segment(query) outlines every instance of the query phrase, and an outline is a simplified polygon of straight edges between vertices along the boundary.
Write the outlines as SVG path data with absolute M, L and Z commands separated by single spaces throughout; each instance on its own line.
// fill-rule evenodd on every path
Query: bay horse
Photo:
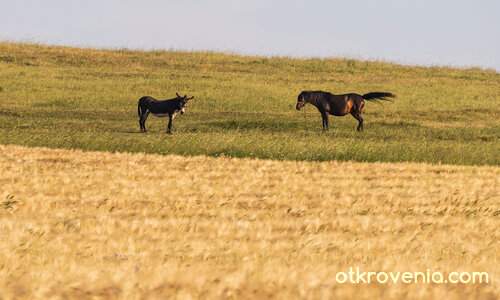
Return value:
M 152 97 L 146 96 L 139 99 L 138 106 L 138 111 L 140 128 L 141 132 L 146 132 L 145 123 L 150 113 L 158 117 L 169 117 L 169 121 L 167 131 L 168 134 L 171 134 L 171 130 L 172 122 L 178 112 L 184 114 L 188 101 L 194 98 L 194 96 L 189 98 L 185 95 L 182 98 L 177 92 L 176 94 L 177 97 L 172 99 L 166 100 L 157 100 Z
M 360 122 L 358 123 L 357 131 L 363 131 L 363 118 L 360 116 L 365 103 L 365 100 L 377 102 L 380 100 L 391 101 L 387 98 L 395 98 L 396 96 L 390 93 L 380 92 L 373 92 L 362 95 L 351 93 L 349 94 L 335 95 L 328 92 L 320 91 L 304 91 L 299 94 L 296 109 L 299 110 L 308 103 L 312 104 L 318 109 L 322 116 L 323 124 L 323 130 L 328 130 L 328 121 L 329 115 L 338 116 L 343 116 L 349 113 Z

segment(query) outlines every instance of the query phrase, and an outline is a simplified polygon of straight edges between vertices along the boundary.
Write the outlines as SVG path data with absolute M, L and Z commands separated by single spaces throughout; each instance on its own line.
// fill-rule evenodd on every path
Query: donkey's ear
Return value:
M 181 97 L 176 91 L 176 95 L 178 98 L 182 98 Z
M 191 97 L 186 99 L 186 100 L 190 100 L 194 98 L 194 96 Z

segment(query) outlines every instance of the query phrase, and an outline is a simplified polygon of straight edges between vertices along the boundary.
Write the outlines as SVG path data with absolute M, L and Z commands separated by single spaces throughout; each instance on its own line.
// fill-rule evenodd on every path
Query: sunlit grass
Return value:
M 204 52 L 101 50 L 0 43 L 0 144 L 78 149 L 74 151 L 0 145 L 0 298 L 114 298 L 129 299 L 174 297 L 181 299 L 206 298 L 351 299 L 355 298 L 412 299 L 495 299 L 499 297 L 498 275 L 499 182 L 499 166 L 462 166 L 467 165 L 500 165 L 500 79 L 492 70 L 402 66 L 381 62 L 367 62 L 349 59 L 306 59 L 250 57 Z M 355 132 L 357 122 L 350 116 L 331 119 L 331 131 L 322 133 L 319 113 L 309 106 L 299 113 L 294 108 L 300 90 L 324 89 L 333 93 L 385 91 L 399 95 L 392 104 L 366 104 L 364 133 Z M 334 281 L 336 273 L 355 266 L 367 271 L 394 271 L 489 272 L 490 284 L 394 284 L 340 285 Z M 186 114 L 175 119 L 172 136 L 165 134 L 167 120 L 149 117 L 147 134 L 139 133 L 137 100 L 146 94 L 162 99 L 173 97 L 176 92 L 195 96 Z M 361 163 L 353 161 L 386 161 L 403 163 Z M 406 161 L 440 163 L 434 164 L 410 163 Z
M 410 161 L 461 164 L 499 164 L 500 108 L 500 75 L 492 70 L 402 66 L 381 62 L 368 62 L 349 59 L 309 59 L 249 57 L 207 52 L 100 50 L 20 44 L 0 43 L 0 143 L 84 149 L 194 155 L 200 154 L 302 160 Z M 331 131 L 322 133 L 320 116 L 314 107 L 306 106 L 307 115 L 294 109 L 296 98 L 300 90 L 328 90 L 334 93 L 384 91 L 395 93 L 398 97 L 394 102 L 383 104 L 367 103 L 364 113 L 365 133 L 354 132 L 358 122 L 350 116 L 331 118 Z M 137 100 L 146 94 L 161 99 L 172 98 L 176 92 L 195 96 L 186 115 L 175 118 L 173 126 L 174 136 L 165 135 L 167 120 L 150 117 L 146 125 L 150 134 L 138 134 Z

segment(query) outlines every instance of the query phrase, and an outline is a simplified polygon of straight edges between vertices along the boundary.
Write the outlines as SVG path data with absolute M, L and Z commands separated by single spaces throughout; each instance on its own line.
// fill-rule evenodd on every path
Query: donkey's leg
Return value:
M 145 132 L 147 131 L 145 125 L 147 119 L 149 114 L 149 112 L 147 109 L 146 112 L 142 114 L 140 119 L 139 121 L 141 128 L 141 132 Z
M 145 132 L 144 120 L 144 116 L 142 113 L 139 120 L 140 128 L 140 132 Z
M 172 134 L 171 131 L 172 121 L 172 117 L 170 113 L 169 117 L 169 121 L 167 131 L 166 133 L 168 134 Z
M 351 111 L 351 115 L 358 120 L 359 124 L 358 123 L 357 131 L 363 131 L 363 118 L 361 117 L 361 113 L 358 111 Z

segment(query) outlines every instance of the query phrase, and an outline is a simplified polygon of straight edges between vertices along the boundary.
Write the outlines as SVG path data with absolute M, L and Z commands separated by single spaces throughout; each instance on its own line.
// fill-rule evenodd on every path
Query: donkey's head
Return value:
M 189 98 L 188 99 L 186 95 L 185 94 L 182 98 L 177 92 L 176 94 L 178 102 L 177 110 L 180 110 L 181 114 L 185 114 L 184 113 L 187 108 L 187 102 L 195 97 L 193 96 Z
M 301 92 L 298 97 L 297 103 L 296 105 L 296 109 L 299 110 L 306 105 L 306 100 L 305 95 L 306 97 L 306 92 Z

